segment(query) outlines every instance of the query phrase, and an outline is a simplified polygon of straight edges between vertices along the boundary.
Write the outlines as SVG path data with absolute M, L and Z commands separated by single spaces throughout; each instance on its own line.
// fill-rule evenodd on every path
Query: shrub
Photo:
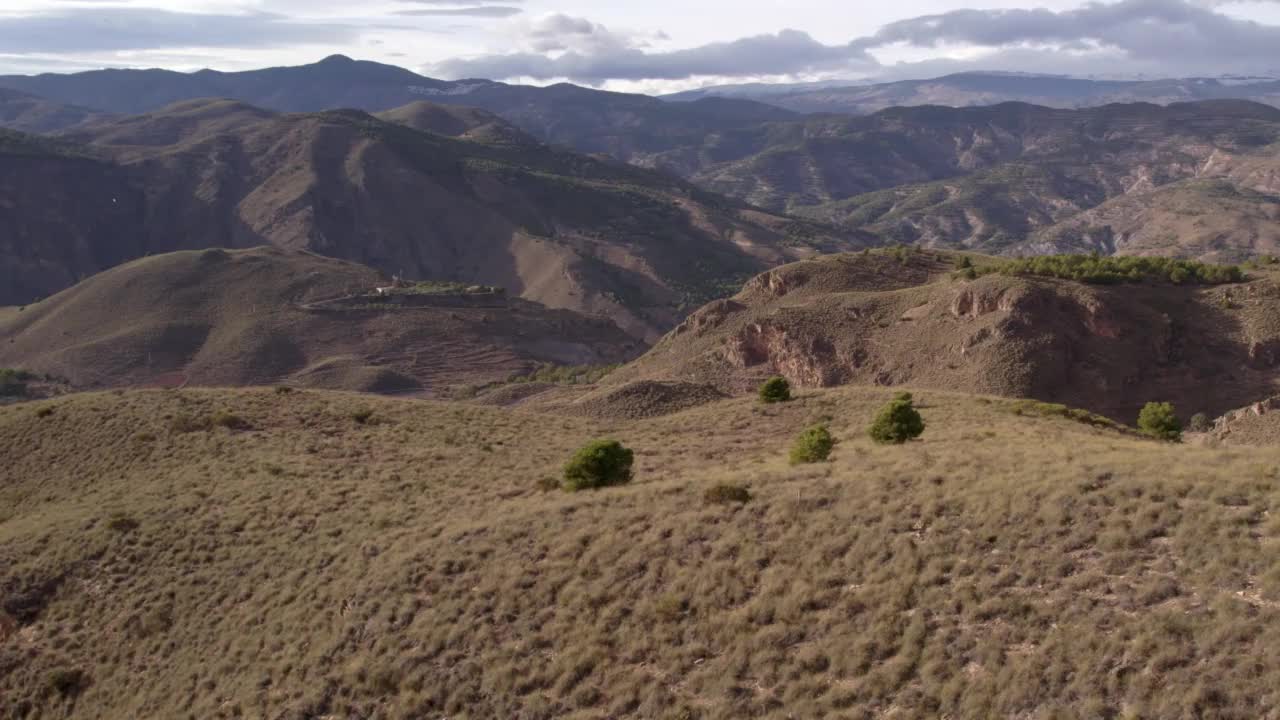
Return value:
M 748 489 L 744 486 L 729 484 L 718 484 L 707 489 L 704 494 L 704 498 L 707 502 L 720 504 L 743 503 L 750 501 L 752 497 Z
M 352 412 L 351 417 L 356 423 L 362 425 L 369 424 L 373 417 L 374 411 L 369 408 L 361 408 Z
M 962 270 L 965 269 L 972 268 L 973 266 L 971 259 L 967 256 L 962 256 L 957 264 L 957 268 Z
M 278 395 L 285 395 L 290 394 L 294 392 L 294 388 L 290 386 L 281 385 L 274 388 L 274 392 Z
M 596 440 L 578 450 L 565 466 L 563 488 L 570 492 L 626 484 L 632 479 L 633 451 L 614 440 Z
M 899 394 L 890 402 L 881 409 L 868 429 L 868 433 L 875 442 L 883 444 L 902 444 L 921 435 L 925 428 L 925 424 L 918 411 L 914 408 L 912 394 L 904 392 Z
M 62 697 L 68 697 L 76 695 L 83 689 L 86 683 L 86 677 L 82 670 L 76 669 L 59 668 L 50 672 L 48 679 L 48 688 Z
M 108 519 L 107 524 L 108 528 L 116 532 L 127 534 L 138 528 L 140 524 L 135 518 L 123 513 L 115 513 Z
M 828 458 L 835 443 L 826 426 L 822 425 L 815 425 L 802 432 L 795 440 L 790 452 L 790 460 L 791 464 L 815 463 L 824 461 Z
M 1208 417 L 1205 413 L 1195 413 L 1190 419 L 1188 425 L 1188 429 L 1193 432 L 1198 432 L 1200 433 L 1207 432 L 1212 429 L 1212 424 Z
M 791 400 L 790 386 L 788 381 L 784 377 L 776 376 L 768 379 L 760 386 L 759 395 L 761 402 L 768 403 L 785 402 Z
M 211 423 L 212 425 L 225 428 L 231 430 L 246 430 L 251 429 L 251 425 L 245 420 L 239 416 L 225 411 L 219 411 L 212 416 Z
M 170 424 L 170 429 L 177 434 L 181 434 L 206 431 L 212 427 L 209 418 L 190 415 L 180 415 L 173 418 Z
M 27 386 L 26 382 L 32 378 L 31 374 L 25 371 L 6 368 L 0 369 L 0 397 L 24 397 L 27 393 Z
M 1180 441 L 1182 426 L 1171 403 L 1163 402 L 1149 402 L 1142 409 L 1138 418 L 1138 427 L 1143 433 L 1159 439 L 1171 441 Z

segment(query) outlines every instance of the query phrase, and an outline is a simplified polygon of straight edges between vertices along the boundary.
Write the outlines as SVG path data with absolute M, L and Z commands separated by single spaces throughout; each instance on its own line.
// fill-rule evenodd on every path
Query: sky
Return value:
M 540 84 L 564 81 L 616 90 L 666 92 L 724 83 L 902 79 L 973 70 L 1033 72 L 1113 77 L 1280 75 L 1280 0 L 971 0 L 960 2 L 937 0 L 625 0 L 17 0 L 0 0 L 0 73 L 67 72 L 105 67 L 159 67 L 185 71 L 207 68 L 229 71 L 313 62 L 331 54 L 390 63 L 445 80 L 475 77 Z

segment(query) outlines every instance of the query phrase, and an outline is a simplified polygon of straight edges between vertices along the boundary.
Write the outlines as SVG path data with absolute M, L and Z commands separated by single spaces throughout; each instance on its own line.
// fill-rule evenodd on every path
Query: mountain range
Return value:
M 1115 80 L 1004 72 L 966 72 L 934 78 L 877 82 L 843 83 L 836 81 L 790 85 L 735 85 L 706 88 L 667 95 L 663 98 L 674 101 L 689 101 L 717 97 L 760 101 L 800 113 L 830 112 L 834 113 L 867 114 L 898 106 L 940 105 L 963 107 L 1019 102 L 1058 108 L 1083 108 L 1115 103 L 1147 102 L 1156 104 L 1223 99 L 1244 99 L 1280 106 L 1280 80 L 1267 77 L 1241 78 L 1175 78 L 1144 80 Z
M 270 112 L 315 113 L 348 106 L 386 115 L 384 119 L 413 125 L 407 109 L 426 98 L 436 119 L 417 118 L 419 129 L 455 135 L 469 123 L 486 126 L 473 140 L 528 147 L 543 143 L 668 173 L 701 188 L 778 213 L 790 213 L 888 241 L 1016 254 L 1063 251 L 1176 253 L 1229 262 L 1276 250 L 1277 137 L 1280 109 L 1236 97 L 1273 101 L 1276 81 L 1264 79 L 1204 79 L 1124 82 L 1007 74 L 965 74 L 937 79 L 846 88 L 802 88 L 797 93 L 830 93 L 878 99 L 834 113 L 802 114 L 778 98 L 794 97 L 775 88 L 753 100 L 748 87 L 722 98 L 709 91 L 682 102 L 562 85 L 531 87 L 481 80 L 439 81 L 391 66 L 334 56 L 315 64 L 238 73 L 107 70 L 69 75 L 0 77 L 0 116 L 10 128 L 58 133 L 75 143 L 112 144 L 105 136 L 142 122 L 130 115 L 173 115 L 193 100 L 220 96 Z M 444 107 L 452 107 L 468 119 L 445 120 Z M 400 259 L 407 273 L 421 270 Z M 919 105 L 930 101 L 962 106 Z
M 649 170 L 544 146 L 487 112 L 413 104 L 378 117 L 356 110 L 281 114 L 229 100 L 194 100 L 142 115 L 104 118 L 66 131 L 56 139 L 11 134 L 0 149 L 13 159 L 0 164 L 0 183 L 14 200 L 0 212 L 5 282 L 1 303 L 20 304 L 67 287 L 76 280 L 133 257 L 182 249 L 271 245 L 347 259 L 410 278 L 499 285 L 518 296 L 554 307 L 609 316 L 638 338 L 655 338 L 691 309 L 731 284 L 782 260 L 817 251 L 862 246 L 864 236 L 764 212 Z

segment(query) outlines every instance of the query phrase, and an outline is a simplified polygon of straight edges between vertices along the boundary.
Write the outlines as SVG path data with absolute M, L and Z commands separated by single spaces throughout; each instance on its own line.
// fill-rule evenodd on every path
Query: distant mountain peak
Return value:
M 346 65 L 353 64 L 356 62 L 352 58 L 342 54 L 333 54 L 321 60 L 316 64 L 321 65 Z

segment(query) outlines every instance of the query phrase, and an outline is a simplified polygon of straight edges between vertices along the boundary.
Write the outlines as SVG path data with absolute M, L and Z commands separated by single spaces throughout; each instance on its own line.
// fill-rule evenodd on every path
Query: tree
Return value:
M 1212 429 L 1212 423 L 1205 413 L 1195 413 L 1190 419 L 1188 425 L 1188 429 L 1193 432 L 1207 432 Z
M 627 484 L 632 479 L 633 451 L 614 440 L 596 440 L 579 449 L 565 466 L 563 486 L 565 490 L 574 491 Z
M 807 429 L 797 437 L 790 451 L 790 461 L 793 465 L 798 464 L 815 463 L 825 461 L 829 456 L 835 442 L 825 425 L 816 425 Z
M 791 400 L 790 386 L 788 381 L 784 377 L 776 376 L 765 381 L 761 386 L 759 390 L 759 397 L 762 403 L 770 403 L 785 402 Z
M 918 411 L 914 408 L 912 394 L 904 392 L 899 394 L 880 410 L 868 429 L 868 433 L 875 442 L 883 444 L 902 444 L 921 435 L 925 428 L 925 424 Z
M 1159 439 L 1176 442 L 1181 440 L 1182 425 L 1171 403 L 1163 402 L 1149 402 L 1142 409 L 1138 418 L 1138 427 L 1143 433 Z

